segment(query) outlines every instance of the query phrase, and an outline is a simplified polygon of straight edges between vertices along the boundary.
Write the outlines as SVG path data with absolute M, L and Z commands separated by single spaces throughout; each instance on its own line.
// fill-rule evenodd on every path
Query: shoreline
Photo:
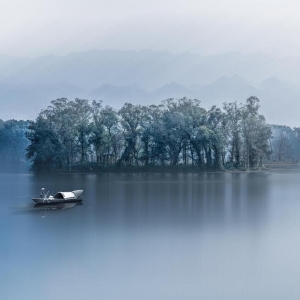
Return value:
M 78 169 L 70 171 L 63 170 L 51 171 L 29 171 L 30 173 L 37 174 L 43 174 L 47 173 L 56 174 L 182 174 L 186 173 L 187 174 L 216 173 L 247 173 L 270 172 L 293 171 L 300 171 L 300 164 L 272 164 L 259 169 L 246 170 L 244 169 L 224 169 L 220 170 L 214 169 L 200 169 L 197 167 L 164 167 L 146 168 L 142 167 L 138 168 L 118 168 L 120 169 L 113 168 L 109 169 L 89 170 L 80 170 Z

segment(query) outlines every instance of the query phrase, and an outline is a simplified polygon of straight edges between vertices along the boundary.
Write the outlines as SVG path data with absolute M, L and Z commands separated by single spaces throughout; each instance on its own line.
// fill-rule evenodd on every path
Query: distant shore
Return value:
M 25 163 L 14 163 L 13 164 L 7 163 L 0 167 L 0 171 L 18 170 L 24 172 L 38 173 L 65 174 L 119 174 L 142 173 L 147 173 L 151 174 L 158 173 L 195 173 L 193 174 L 202 173 L 246 173 L 270 171 L 277 172 L 291 170 L 300 170 L 300 163 L 275 163 L 265 164 L 262 168 L 258 169 L 248 169 L 248 170 L 241 168 L 240 169 L 234 168 L 226 168 L 222 169 L 210 168 L 200 168 L 197 166 L 168 166 L 130 167 L 126 166 L 117 168 L 113 166 L 109 168 L 110 167 L 100 167 L 96 168 L 87 166 L 82 167 L 80 166 L 74 166 L 71 171 L 69 170 L 50 170 L 38 171 L 30 170 L 29 162 Z
M 215 168 L 204 169 L 194 166 L 195 167 L 187 166 L 181 166 L 173 167 L 169 166 L 161 167 L 163 166 L 151 167 L 130 167 L 114 168 L 116 167 L 109 168 L 105 168 L 93 169 L 85 168 L 81 169 L 79 168 L 75 168 L 71 171 L 65 170 L 61 170 L 53 171 L 53 173 L 62 174 L 105 174 L 113 173 L 117 174 L 142 173 L 225 173 L 254 172 L 273 171 L 296 170 L 300 170 L 300 163 L 292 164 L 276 164 L 270 164 L 266 165 L 262 168 L 258 169 L 233 169 L 213 169 Z

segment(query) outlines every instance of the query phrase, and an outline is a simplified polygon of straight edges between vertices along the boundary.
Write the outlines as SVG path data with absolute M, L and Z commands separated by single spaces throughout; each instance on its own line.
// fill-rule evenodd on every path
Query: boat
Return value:
M 33 201 L 39 204 L 46 204 L 65 203 L 69 203 L 82 202 L 82 196 L 83 190 L 77 190 L 70 192 L 58 192 L 54 197 L 50 195 L 49 197 L 48 195 L 49 191 L 46 195 L 44 187 L 42 188 L 40 193 L 40 197 L 38 198 L 32 198 Z
M 67 203 L 37 203 L 33 206 L 36 210 L 49 211 L 58 210 L 62 210 L 72 208 L 76 206 L 84 205 L 83 204 L 82 202 L 69 202 Z

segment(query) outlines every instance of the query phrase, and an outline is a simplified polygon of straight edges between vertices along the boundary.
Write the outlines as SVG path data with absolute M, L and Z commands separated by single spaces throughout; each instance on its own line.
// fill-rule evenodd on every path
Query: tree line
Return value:
M 28 121 L 24 121 L 20 120 L 21 121 L 12 120 L 4 121 L 0 119 L 0 156 L 1 166 L 5 163 L 15 163 L 24 162 L 26 158 L 26 149 L 30 143 L 26 137 L 26 133 L 28 129 L 29 123 Z
M 203 108 L 199 100 L 186 98 L 164 100 L 158 105 L 143 106 L 126 103 L 118 110 L 103 105 L 102 101 L 94 101 L 90 104 L 87 100 L 78 98 L 73 101 L 63 98 L 52 101 L 50 106 L 42 110 L 35 121 L 30 122 L 26 135 L 29 141 L 27 156 L 32 162 L 32 169 L 37 171 L 42 170 L 97 170 L 113 168 L 138 168 L 190 166 L 205 170 L 212 169 L 234 168 L 239 169 L 258 169 L 263 167 L 264 162 L 270 159 L 271 153 L 270 141 L 272 134 L 271 128 L 266 122 L 264 116 L 259 113 L 259 100 L 255 97 L 249 97 L 245 104 L 225 103 L 222 110 L 214 105 L 208 110 Z
M 212 106 L 209 110 L 203 109 L 199 100 L 186 98 L 164 100 L 158 105 L 143 106 L 126 103 L 119 111 L 98 101 L 89 102 L 83 99 L 70 100 L 62 98 L 51 101 L 51 105 L 42 110 L 35 121 L 0 121 L 0 162 L 17 162 L 24 161 L 25 157 L 31 161 L 32 170 L 39 171 L 45 170 L 58 171 L 93 171 L 114 169 L 159 168 L 169 168 L 192 167 L 199 170 L 220 169 L 260 169 L 267 163 L 298 163 L 300 159 L 300 128 L 277 125 L 268 125 L 264 117 L 259 111 L 259 100 L 255 97 L 249 97 L 244 104 L 233 103 L 224 103 L 222 109 Z
M 270 147 L 271 153 L 270 161 L 276 163 L 298 163 L 300 160 L 300 128 L 296 127 L 295 128 L 291 128 L 287 126 L 279 125 L 271 125 L 272 134 L 272 138 L 270 143 Z

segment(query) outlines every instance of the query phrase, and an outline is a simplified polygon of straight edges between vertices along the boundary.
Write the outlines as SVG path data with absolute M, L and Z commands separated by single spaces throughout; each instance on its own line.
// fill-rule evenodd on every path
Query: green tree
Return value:
M 225 134 L 226 134 L 228 141 L 229 150 L 229 154 L 230 158 L 229 159 L 230 165 L 236 168 L 239 168 L 241 164 L 242 141 L 241 135 L 242 133 L 242 106 L 238 106 L 236 101 L 231 103 L 224 103 L 225 116 L 226 120 L 226 125 L 227 129 Z
M 259 102 L 258 98 L 254 97 L 247 98 L 247 100 L 242 110 L 242 125 L 243 147 L 243 163 L 245 169 L 256 168 L 261 168 L 263 164 L 263 159 L 269 155 L 269 145 L 268 141 L 271 136 L 271 129 L 266 123 L 264 116 L 263 116 L 258 113 L 259 109 Z
M 123 107 L 119 111 L 119 116 L 121 117 L 121 121 L 120 121 L 122 128 L 124 139 L 124 150 L 120 159 L 119 160 L 118 165 L 124 162 L 128 165 L 134 165 L 132 164 L 138 165 L 138 152 L 137 145 L 139 141 L 139 138 L 141 131 L 142 107 L 139 105 L 134 105 L 129 103 L 125 103 Z

